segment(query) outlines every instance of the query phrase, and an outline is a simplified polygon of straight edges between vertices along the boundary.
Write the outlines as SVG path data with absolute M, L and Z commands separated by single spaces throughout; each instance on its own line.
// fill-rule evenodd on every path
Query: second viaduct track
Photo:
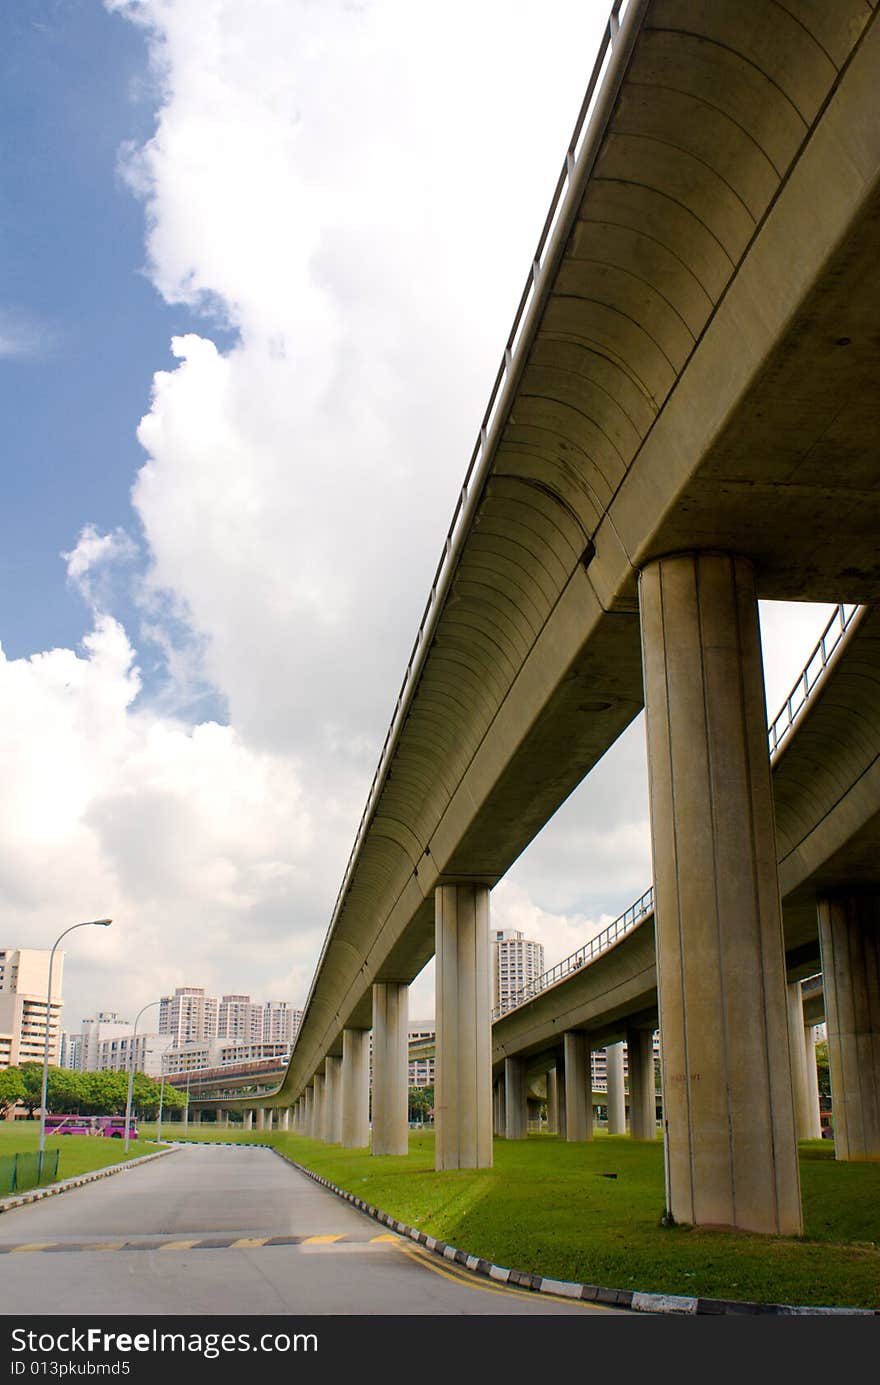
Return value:
M 634 0 L 616 6 L 533 264 L 307 1001 L 303 1023 L 276 1101 L 289 1105 L 301 1098 L 326 1060 L 343 1052 L 343 1034 L 371 1028 L 376 987 L 403 988 L 422 970 L 462 899 L 495 883 L 642 708 L 647 685 L 656 873 L 671 901 L 684 879 L 658 803 L 668 783 L 694 787 L 693 763 L 676 762 L 679 729 L 698 714 L 706 743 L 708 809 L 687 808 L 711 823 L 718 917 L 755 906 L 755 973 L 773 994 L 781 982 L 770 792 L 759 707 L 756 597 L 875 604 L 880 596 L 880 426 L 877 223 L 880 210 L 880 30 L 872 3 Z M 767 1056 L 780 1040 L 774 999 L 765 1015 L 769 1149 L 788 1141 L 785 1083 Z M 795 1196 L 780 1173 L 770 1210 L 743 1214 L 761 1229 L 796 1227 Z M 740 793 L 744 811 L 717 818 L 718 773 Z M 695 905 L 680 902 L 663 914 L 687 930 Z M 449 984 L 472 1004 L 456 959 Z M 783 881 L 805 849 L 800 843 L 780 863 Z M 736 863 L 754 853 L 754 878 L 739 880 Z M 670 995 L 682 977 L 667 948 Z M 488 1058 L 488 1037 L 476 1039 L 478 1069 Z M 477 961 L 474 985 L 482 993 L 485 967 Z M 708 877 L 683 883 L 705 893 Z M 747 817 L 752 835 L 734 842 Z M 681 1166 L 694 1170 L 692 1142 Z

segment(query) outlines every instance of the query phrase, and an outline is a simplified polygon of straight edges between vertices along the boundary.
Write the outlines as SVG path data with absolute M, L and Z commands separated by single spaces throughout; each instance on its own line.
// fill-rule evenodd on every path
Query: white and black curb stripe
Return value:
M 133 1168 L 174 1152 L 170 1147 L 117 1164 L 108 1166 L 52 1184 L 35 1188 L 21 1194 L 0 1199 L 0 1213 L 50 1197 Z
M 539 1275 L 495 1265 L 483 1258 L 469 1254 L 423 1232 L 401 1222 L 293 1160 L 273 1146 L 260 1146 L 269 1148 L 299 1171 L 401 1236 L 405 1236 L 445 1259 L 497 1281 L 533 1291 L 647 1313 L 683 1316 L 765 1316 L 880 1316 L 880 1309 L 801 1306 L 661 1294 L 560 1281 Z

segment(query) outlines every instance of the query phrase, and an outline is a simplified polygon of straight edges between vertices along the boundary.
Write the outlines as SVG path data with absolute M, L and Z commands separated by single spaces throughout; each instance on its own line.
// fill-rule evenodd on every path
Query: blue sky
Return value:
M 307 989 L 459 486 L 605 19 L 607 5 L 550 0 L 538 25 L 530 4 L 449 2 L 443 19 L 412 3 L 285 0 L 21 0 L 0 10 L 0 94 L 4 134 L 0 179 L 0 382 L 4 428 L 0 620 L 0 753 L 6 789 L 0 808 L 0 896 L 6 945 L 48 946 L 70 921 L 112 914 L 115 927 L 98 940 L 82 930 L 67 962 L 68 1027 L 97 1008 L 132 1010 L 179 984 L 301 1001 Z M 495 919 L 544 940 L 550 965 L 641 892 L 650 879 L 643 735 L 636 725 L 492 895 Z M 823 612 L 774 613 L 768 701 L 780 700 L 807 652 Z M 430 975 L 415 993 L 413 1012 L 430 1012 Z
M 186 304 L 167 305 L 144 273 L 144 212 L 119 172 L 120 150 L 148 139 L 154 129 L 158 89 L 141 30 L 93 0 L 27 0 L 0 12 L 0 97 L 5 135 L 0 173 L 0 337 L 7 343 L 0 356 L 0 406 L 6 424 L 0 596 L 0 638 L 8 658 L 77 643 L 89 625 L 79 592 L 64 580 L 63 553 L 72 549 L 84 523 L 106 533 L 122 525 L 139 538 L 130 503 L 131 484 L 144 456 L 135 436 L 136 423 L 148 407 L 152 372 L 168 359 L 170 339 L 202 321 Z M 122 580 L 114 591 L 114 607 L 122 619 L 135 622 L 128 582 Z M 147 658 L 141 663 L 147 685 L 162 663 Z M 131 578 L 144 568 L 143 549 L 131 559 Z M 213 322 L 213 339 L 224 343 L 232 334 Z
M 91 0 L 32 0 L 4 8 L 0 17 L 4 141 L 0 257 L 0 302 L 23 340 L 21 354 L 6 354 L 0 376 L 3 417 L 6 421 L 0 626 L 4 648 L 12 658 L 79 639 L 87 620 L 78 594 L 65 586 L 61 553 L 74 547 L 81 524 L 89 520 L 103 530 L 130 523 L 129 489 L 140 458 L 133 425 L 147 405 L 152 369 L 166 352 L 169 335 L 180 330 L 187 314 L 163 304 L 139 268 L 143 261 L 143 213 L 115 173 L 121 143 L 147 138 L 154 124 L 143 35 L 119 17 L 111 17 Z

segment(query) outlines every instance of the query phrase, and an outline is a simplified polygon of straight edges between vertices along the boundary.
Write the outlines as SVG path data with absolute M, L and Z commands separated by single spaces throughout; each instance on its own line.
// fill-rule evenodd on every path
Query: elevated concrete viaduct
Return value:
M 646 703 L 650 769 L 660 1013 L 667 1084 L 669 1202 L 678 1220 L 790 1233 L 801 1230 L 783 943 L 756 609 L 758 597 L 876 603 L 880 597 L 880 393 L 877 388 L 880 36 L 874 2 L 633 0 L 613 9 L 607 49 L 578 122 L 482 426 L 307 1001 L 305 1015 L 278 1102 L 320 1105 L 326 1058 L 343 1056 L 347 1036 L 371 1028 L 383 995 L 408 985 L 437 951 L 438 1166 L 482 1165 L 490 1161 L 492 1112 L 483 993 L 488 961 L 487 892 Z M 851 960 L 839 1025 L 876 1040 L 875 1010 L 851 1024 L 858 978 L 877 963 L 872 905 L 853 895 L 824 911 L 823 947 Z M 799 868 L 786 852 L 781 875 Z

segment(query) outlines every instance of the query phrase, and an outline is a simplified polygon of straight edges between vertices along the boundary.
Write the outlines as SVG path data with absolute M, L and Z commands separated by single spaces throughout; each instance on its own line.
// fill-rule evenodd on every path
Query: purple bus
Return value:
M 82 1116 L 77 1114 L 59 1115 L 47 1114 L 45 1121 L 46 1134 L 92 1136 L 96 1135 L 107 1138 L 125 1138 L 126 1124 L 124 1116 Z M 138 1139 L 138 1132 L 135 1120 L 131 1118 L 128 1129 L 129 1139 Z

